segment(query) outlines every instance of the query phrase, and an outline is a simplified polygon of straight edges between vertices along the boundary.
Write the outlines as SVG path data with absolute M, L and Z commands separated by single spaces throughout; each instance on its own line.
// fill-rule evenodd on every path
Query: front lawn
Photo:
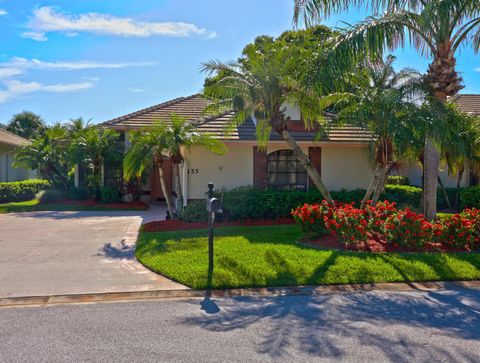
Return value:
M 226 227 L 216 229 L 215 250 L 215 266 L 212 288 L 228 288 L 357 283 L 480 279 L 480 253 L 398 253 L 378 254 L 355 252 L 324 250 L 298 245 L 295 241 L 302 237 L 297 225 L 278 225 L 265 227 Z M 207 230 L 202 230 L 148 233 L 142 232 L 137 243 L 136 256 L 141 263 L 153 270 L 195 289 L 207 289 Z
M 22 212 L 39 211 L 120 211 L 129 211 L 144 210 L 144 208 L 140 208 L 136 206 L 129 207 L 127 206 L 120 208 L 116 207 L 112 207 L 107 204 L 104 205 L 100 204 L 92 205 L 72 204 L 56 203 L 40 204 L 38 200 L 34 199 L 23 202 L 16 202 L 0 204 L 0 213 Z

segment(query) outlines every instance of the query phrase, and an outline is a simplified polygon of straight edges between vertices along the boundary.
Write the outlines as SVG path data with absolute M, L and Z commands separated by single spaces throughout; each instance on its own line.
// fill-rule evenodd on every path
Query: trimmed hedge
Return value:
M 406 176 L 389 176 L 388 175 L 386 184 L 391 185 L 410 185 L 410 182 L 408 177 Z
M 48 189 L 49 185 L 48 181 L 44 180 L 25 180 L 27 181 L 11 182 L 4 182 L 0 183 L 0 203 L 20 202 L 29 200 L 34 199 L 35 195 L 42 190 Z
M 291 210 L 296 208 L 300 205 L 320 203 L 323 199 L 318 191 L 303 192 L 299 191 L 288 191 L 260 190 L 249 187 L 240 187 L 224 193 L 216 193 L 216 197 L 223 200 L 223 213 L 217 216 L 218 220 L 270 219 L 289 217 Z M 385 190 L 380 199 L 397 203 L 399 209 L 407 207 L 419 211 L 422 194 L 421 188 L 405 185 L 386 185 Z M 188 222 L 206 221 L 205 201 L 195 201 L 189 203 L 180 218 Z M 360 189 L 350 190 L 332 191 L 331 194 L 334 200 L 344 203 L 356 202 L 358 206 L 364 196 L 366 190 Z M 437 202 L 439 210 L 448 207 L 439 189 Z M 455 189 L 451 188 L 446 190 L 452 204 L 454 203 Z M 478 201 L 471 205 L 480 208 L 480 186 L 478 192 Z
M 471 187 L 465 188 L 460 192 L 460 203 L 462 208 L 479 208 L 480 210 L 480 186 L 475 186 Z

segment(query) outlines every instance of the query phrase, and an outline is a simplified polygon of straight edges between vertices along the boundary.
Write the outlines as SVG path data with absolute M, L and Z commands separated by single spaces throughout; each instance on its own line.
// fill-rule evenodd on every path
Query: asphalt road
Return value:
M 401 293 L 383 292 L 362 292 L 343 294 L 257 298 L 216 299 L 205 302 L 200 299 L 112 303 L 0 309 L 0 362 L 67 362 L 72 361 L 135 362 L 188 361 L 196 362 L 253 361 L 336 361 L 454 362 L 480 362 L 480 290 L 458 288 L 450 291 Z

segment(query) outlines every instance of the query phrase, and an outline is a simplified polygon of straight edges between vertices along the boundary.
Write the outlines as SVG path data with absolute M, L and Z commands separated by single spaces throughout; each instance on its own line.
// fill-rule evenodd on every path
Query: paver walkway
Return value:
M 165 210 L 159 206 L 153 206 L 149 211 L 141 212 L 130 211 L 118 212 L 37 212 L 6 214 L 0 216 L 0 297 L 25 296 L 36 296 L 66 294 L 143 291 L 165 289 L 186 289 L 186 287 L 154 273 L 142 266 L 134 257 L 134 246 L 140 225 L 149 221 L 164 218 Z

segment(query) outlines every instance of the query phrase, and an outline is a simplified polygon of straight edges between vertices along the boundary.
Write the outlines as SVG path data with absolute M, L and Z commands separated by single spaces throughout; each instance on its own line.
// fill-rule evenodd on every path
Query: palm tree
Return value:
M 168 145 L 166 123 L 158 123 L 146 129 L 132 131 L 129 135 L 130 146 L 125 155 L 123 164 L 124 172 L 124 177 L 126 180 L 139 179 L 146 169 L 150 167 L 153 159 L 154 166 L 158 169 L 161 188 L 166 201 L 168 212 L 172 219 L 174 216 L 174 211 L 172 205 L 171 196 L 167 188 L 163 167 L 166 150 Z
M 121 157 L 121 151 L 117 142 L 119 135 L 116 131 L 102 128 L 88 127 L 90 128 L 76 128 L 73 133 L 73 138 L 70 147 L 70 154 L 74 162 L 86 166 L 88 171 L 87 180 L 90 191 L 92 197 L 97 198 L 99 193 L 102 175 L 102 167 L 105 162 L 110 162 Z M 82 125 L 76 126 L 84 126 L 82 121 Z
M 175 176 L 177 197 L 179 202 L 177 210 L 177 214 L 181 213 L 183 209 L 183 193 L 180 178 L 180 165 L 183 161 L 182 149 L 190 151 L 193 146 L 201 146 L 217 154 L 223 154 L 227 151 L 225 144 L 212 136 L 206 133 L 199 132 L 197 126 L 192 122 L 183 117 L 175 114 L 171 114 L 168 122 L 163 125 L 162 130 L 166 132 L 165 139 L 167 143 L 165 147 L 174 165 L 174 172 Z
M 331 107 L 337 113 L 336 118 L 337 122 L 355 125 L 369 130 L 372 134 L 370 148 L 376 165 L 372 180 L 362 202 L 362 209 L 371 197 L 374 204 L 378 202 L 380 194 L 383 190 L 387 175 L 390 170 L 411 146 L 412 132 L 415 120 L 410 115 L 416 111 L 417 107 L 414 103 L 422 93 L 421 75 L 417 72 L 410 69 L 405 69 L 396 73 L 393 68 L 394 56 L 389 55 L 385 62 L 374 62 L 366 61 L 364 65 L 359 67 L 352 73 L 345 76 L 345 83 L 350 92 L 331 94 L 323 98 L 322 105 Z
M 68 191 L 71 183 L 68 174 L 71 168 L 68 147 L 69 143 L 68 134 L 65 128 L 59 123 L 47 128 L 42 135 L 38 134 L 31 140 L 31 143 L 20 148 L 16 154 L 14 164 L 17 167 L 25 167 L 33 170 L 37 170 L 42 177 L 49 181 L 52 187 L 62 191 Z
M 426 81 L 437 102 L 446 103 L 448 97 L 456 95 L 462 87 L 462 78 L 457 74 L 455 56 L 461 45 L 471 45 L 476 52 L 480 46 L 480 2 L 476 0 L 408 0 L 404 1 L 394 0 L 373 1 L 353 0 L 348 1 L 328 0 L 295 0 L 294 21 L 298 23 L 301 17 L 307 25 L 354 6 L 366 5 L 374 11 L 375 15 L 369 17 L 364 21 L 350 27 L 333 41 L 335 51 L 331 58 L 337 69 L 352 61 L 357 61 L 366 53 L 373 57 L 380 57 L 387 48 L 392 50 L 404 45 L 406 39 L 423 55 L 429 56 L 432 60 L 426 74 Z M 436 197 L 438 170 L 440 157 L 433 136 L 429 133 L 425 141 L 424 158 L 425 163 L 424 202 L 424 213 L 429 220 L 436 216 Z
M 316 121 L 323 118 L 323 111 L 319 106 L 320 99 L 316 92 L 310 89 L 305 89 L 291 72 L 289 58 L 283 50 L 288 48 L 286 44 L 268 37 L 259 37 L 254 44 L 247 46 L 243 52 L 243 56 L 239 61 L 226 63 L 219 61 L 211 61 L 203 64 L 202 70 L 212 78 L 207 79 L 204 91 L 205 95 L 217 101 L 213 105 L 236 111 L 232 126 L 237 126 L 253 116 L 257 123 L 257 136 L 260 146 L 266 147 L 272 129 L 289 145 L 297 159 L 307 172 L 311 179 L 322 195 L 330 203 L 334 203 L 318 172 L 287 128 L 287 120 L 285 114 L 285 104 L 297 105 L 300 109 L 307 129 L 311 129 Z M 297 67 L 302 59 L 297 59 Z

